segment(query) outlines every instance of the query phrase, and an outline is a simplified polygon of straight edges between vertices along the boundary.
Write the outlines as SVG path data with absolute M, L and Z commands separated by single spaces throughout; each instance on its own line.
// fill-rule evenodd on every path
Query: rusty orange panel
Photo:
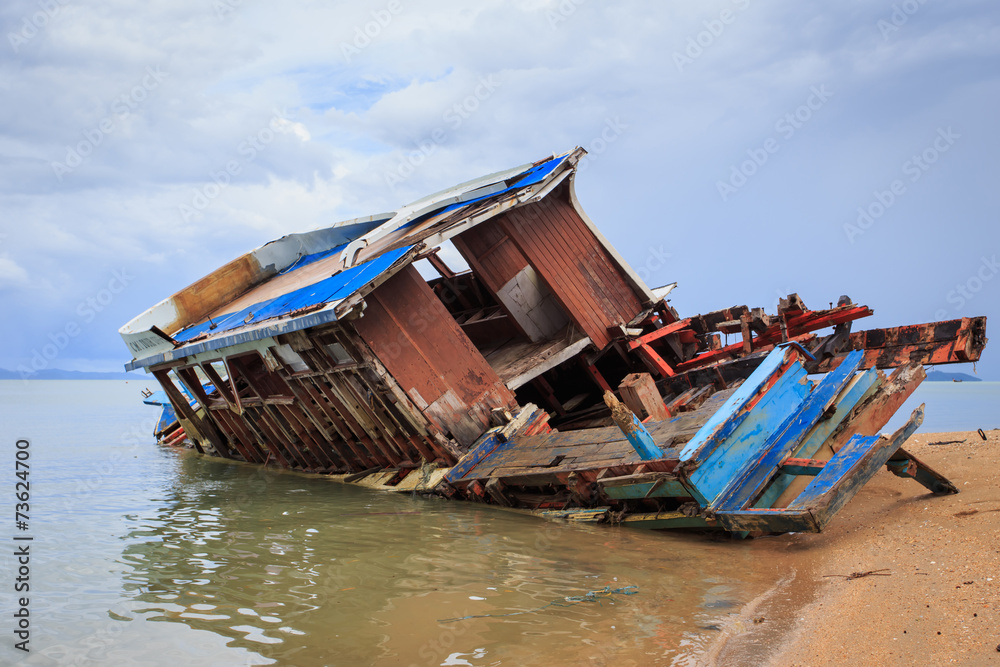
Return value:
M 630 320 L 642 311 L 642 301 L 606 250 L 569 202 L 568 185 L 563 184 L 538 203 L 513 209 L 499 218 L 499 223 L 514 243 L 548 285 L 568 315 L 591 339 L 598 348 L 604 347 L 614 338 L 608 329 Z
M 376 289 L 367 299 L 368 305 L 364 317 L 354 321 L 355 328 L 389 372 L 428 418 L 464 445 L 470 444 L 489 427 L 490 408 L 516 406 L 514 397 L 472 343 L 414 267 L 408 266 Z
M 495 294 L 509 281 L 517 275 L 529 262 L 496 221 L 488 221 L 452 238 L 453 242 L 488 289 Z
M 935 364 L 973 362 L 978 360 L 987 341 L 985 334 L 986 317 L 973 317 L 931 323 L 854 332 L 850 337 L 850 348 L 866 350 L 862 368 L 894 368 L 908 363 Z M 825 372 L 834 368 L 840 362 L 840 356 L 823 361 L 815 372 Z

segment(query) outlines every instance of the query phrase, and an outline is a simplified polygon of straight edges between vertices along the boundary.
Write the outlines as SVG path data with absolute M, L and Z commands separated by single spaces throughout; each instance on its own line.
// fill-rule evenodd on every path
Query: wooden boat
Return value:
M 573 181 L 584 150 L 577 150 L 471 181 L 389 212 L 283 237 L 236 259 L 133 319 L 119 331 L 134 358 L 125 368 L 150 371 L 160 383 L 188 441 L 203 452 L 237 460 L 335 476 L 345 481 L 385 490 L 418 491 L 518 508 L 545 516 L 651 527 L 714 527 L 740 533 L 819 529 L 883 465 L 942 494 L 955 488 L 900 447 L 921 421 L 920 412 L 891 437 L 877 433 L 925 376 L 921 365 L 976 361 L 986 343 L 984 317 L 852 332 L 852 322 L 873 313 L 845 296 L 828 309 L 810 311 L 796 294 L 780 300 L 775 314 L 741 305 L 683 318 L 666 299 L 675 284 L 651 290 L 609 243 L 579 205 Z M 470 269 L 455 272 L 442 257 L 453 251 Z

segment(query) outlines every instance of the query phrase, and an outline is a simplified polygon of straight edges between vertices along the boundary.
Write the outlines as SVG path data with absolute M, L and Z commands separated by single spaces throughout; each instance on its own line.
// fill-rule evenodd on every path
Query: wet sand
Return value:
M 918 434 L 908 441 L 905 448 L 953 481 L 960 490 L 958 495 L 935 497 L 914 481 L 898 478 L 883 469 L 833 520 L 824 533 L 788 535 L 758 540 L 761 557 L 780 562 L 788 577 L 747 607 L 731 622 L 705 659 L 706 664 L 730 665 L 805 666 L 858 664 L 867 665 L 1000 665 L 1000 430 L 991 430 L 985 442 L 976 432 Z

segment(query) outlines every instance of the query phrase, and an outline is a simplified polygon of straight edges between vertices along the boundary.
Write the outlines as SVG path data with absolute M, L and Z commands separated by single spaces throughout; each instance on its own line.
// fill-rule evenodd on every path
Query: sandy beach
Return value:
M 906 442 L 907 449 L 950 479 L 961 489 L 958 495 L 935 497 L 915 482 L 882 471 L 844 508 L 823 534 L 798 534 L 761 539 L 761 550 L 773 556 L 790 575 L 768 594 L 748 605 L 730 627 L 706 662 L 723 665 L 766 665 L 770 667 L 861 664 L 866 665 L 1000 665 L 1000 437 L 1000 430 L 991 430 L 984 441 L 977 432 L 918 434 Z

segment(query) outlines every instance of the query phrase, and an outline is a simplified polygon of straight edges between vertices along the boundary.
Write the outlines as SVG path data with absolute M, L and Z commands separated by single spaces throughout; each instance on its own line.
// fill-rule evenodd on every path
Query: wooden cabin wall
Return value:
M 550 290 L 515 244 L 500 226 L 487 222 L 471 229 L 453 240 L 470 265 L 477 277 L 482 276 L 481 280 L 509 315 L 509 321 L 532 342 L 550 340 L 569 323 L 570 319 Z
M 501 225 L 494 220 L 490 220 L 474 227 L 453 238 L 452 242 L 470 265 L 476 275 L 494 295 L 498 294 L 502 287 L 529 264 L 528 260 L 511 239 Z
M 358 334 L 368 345 L 388 371 L 429 419 L 463 445 L 471 445 L 490 425 L 491 408 L 516 406 L 515 398 L 461 329 L 412 264 L 368 294 L 364 316 L 353 323 Z
M 479 278 L 493 291 L 497 291 L 529 263 L 541 276 L 564 310 L 577 325 L 600 349 L 612 341 L 613 335 L 607 329 L 629 321 L 642 310 L 642 297 L 636 293 L 616 263 L 569 202 L 569 183 L 560 186 L 538 203 L 519 207 L 457 236 L 453 240 Z
M 454 464 L 459 455 L 427 430 L 428 424 L 376 362 L 345 331 L 335 326 L 281 335 L 264 347 L 225 358 L 152 368 L 154 374 L 170 398 L 186 433 L 200 449 L 212 449 L 219 456 L 263 464 L 272 463 L 288 468 L 320 472 L 359 472 L 375 467 L 412 467 L 422 460 Z M 343 363 L 329 353 L 335 343 L 353 360 Z M 197 407 L 191 407 L 179 389 L 182 384 L 195 399 Z M 212 391 L 205 390 L 198 370 L 212 383 Z

